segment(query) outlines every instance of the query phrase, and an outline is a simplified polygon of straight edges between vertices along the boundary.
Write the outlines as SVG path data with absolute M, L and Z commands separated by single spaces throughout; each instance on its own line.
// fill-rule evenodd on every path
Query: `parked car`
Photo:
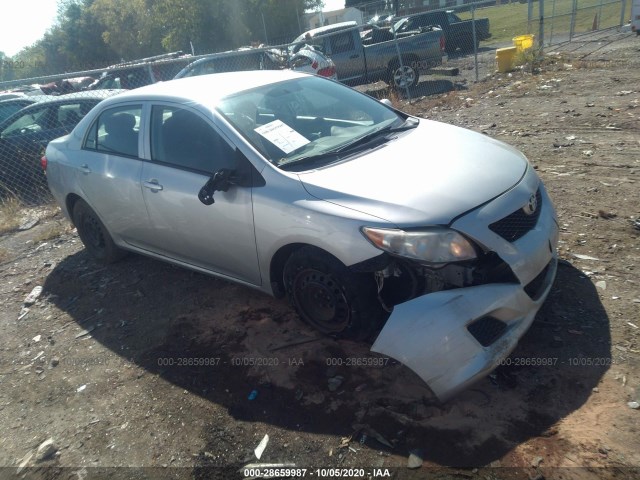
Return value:
M 310 47 L 304 47 L 291 56 L 277 48 L 269 49 L 243 49 L 215 54 L 200 58 L 189 64 L 176 75 L 175 79 L 207 74 L 237 71 L 289 69 L 318 75 L 337 80 L 336 68 L 332 60 L 320 52 Z
M 95 82 L 85 87 L 88 90 L 115 89 L 133 89 L 158 82 L 172 79 L 182 68 L 190 62 L 191 57 L 179 51 L 133 61 L 127 62 L 109 67 Z
M 420 73 L 441 65 L 446 58 L 444 35 L 438 27 L 429 28 L 403 37 L 396 42 L 390 37 L 363 44 L 360 32 L 363 28 L 370 30 L 370 26 L 359 28 L 356 22 L 350 21 L 317 28 L 304 33 L 292 42 L 291 52 L 295 53 L 301 45 L 310 44 L 316 46 L 333 60 L 336 66 L 339 81 L 353 86 L 382 80 L 397 88 L 413 87 L 418 83 Z M 398 55 L 400 51 L 401 63 Z
M 313 74 L 336 80 L 338 79 L 336 66 L 332 60 L 321 52 L 310 46 L 301 49 L 291 57 L 288 63 L 289 68 L 294 71 Z
M 271 56 L 266 51 L 250 48 L 244 48 L 232 51 L 222 52 L 198 58 L 187 65 L 175 75 L 175 79 L 208 74 L 217 73 L 241 71 L 247 71 L 280 68 L 279 60 L 272 60 Z
M 489 19 L 483 18 L 463 21 L 452 11 L 432 11 L 418 14 L 398 20 L 391 29 L 392 34 L 394 31 L 398 36 L 411 35 L 417 31 L 436 25 L 443 30 L 445 37 L 446 50 L 448 54 L 452 54 L 458 49 L 465 52 L 471 52 L 479 46 L 479 42 L 487 39 L 491 37 Z M 474 23 L 475 21 L 475 43 L 473 33 Z
M 31 97 L 21 96 L 19 97 L 13 98 L 5 100 L 0 100 L 0 124 L 6 119 L 18 111 L 27 106 L 31 105 L 36 102 L 38 98 L 49 98 L 45 96 L 35 97 Z
M 369 19 L 370 20 L 366 23 L 370 25 L 375 25 L 382 28 L 386 27 L 388 29 L 392 26 L 396 18 L 395 14 L 384 14 L 382 15 L 376 15 Z
M 97 91 L 90 94 L 86 92 L 57 96 L 38 97 L 39 101 L 18 111 L 0 123 L 0 197 L 14 195 L 29 203 L 36 203 L 48 196 L 45 177 L 40 166 L 40 159 L 49 141 L 69 133 L 87 112 L 105 98 L 119 92 L 117 91 Z
M 395 358 L 415 371 L 442 400 L 452 395 L 493 369 L 507 356 L 530 325 L 550 289 L 556 272 L 558 226 L 553 206 L 540 179 L 523 154 L 512 147 L 472 131 L 411 116 L 334 81 L 289 71 L 257 71 L 205 75 L 156 84 L 107 99 L 80 122 L 70 135 L 50 142 L 43 160 L 50 189 L 65 214 L 72 220 L 87 251 L 102 263 L 114 262 L 129 250 L 246 285 L 279 297 L 287 295 L 302 319 L 326 335 L 376 338 L 371 350 Z

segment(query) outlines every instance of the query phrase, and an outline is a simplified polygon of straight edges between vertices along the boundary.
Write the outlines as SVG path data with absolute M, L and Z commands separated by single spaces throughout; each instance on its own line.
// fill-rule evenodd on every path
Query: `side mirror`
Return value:
M 379 102 L 387 106 L 392 107 L 393 107 L 392 103 L 389 99 L 385 98 L 382 99 L 378 101 L 381 101 Z
M 200 190 L 198 196 L 199 200 L 205 205 L 212 205 L 215 201 L 213 196 L 216 191 L 221 191 L 226 192 L 231 185 L 236 183 L 236 171 L 234 170 L 224 168 L 215 172 L 214 174 Z
M 213 196 L 216 191 L 221 191 L 225 192 L 233 185 L 239 187 L 261 187 L 265 185 L 265 180 L 240 150 L 236 148 L 235 155 L 234 169 L 224 168 L 220 169 L 214 173 L 200 190 L 198 194 L 199 200 L 205 205 L 211 205 L 215 203 Z

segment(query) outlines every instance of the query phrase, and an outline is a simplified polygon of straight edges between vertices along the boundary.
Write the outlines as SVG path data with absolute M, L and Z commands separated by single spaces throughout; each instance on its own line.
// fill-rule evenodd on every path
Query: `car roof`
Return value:
M 110 89 L 102 89 L 104 90 L 85 91 L 77 92 L 61 95 L 39 96 L 38 105 L 46 104 L 63 103 L 74 100 L 97 100 L 95 99 L 101 100 L 117 94 L 126 90 Z
M 158 100 L 175 101 L 189 103 L 199 103 L 213 109 L 220 99 L 247 90 L 296 78 L 307 78 L 308 75 L 287 70 L 256 70 L 254 71 L 227 72 L 182 78 L 161 82 L 127 91 L 105 101 L 108 104 L 126 101 L 137 101 Z
M 41 97 L 42 96 L 36 96 L 32 97 L 21 97 L 5 99 L 0 99 L 0 105 L 3 105 L 15 103 L 23 103 L 30 104 L 34 103 L 38 101 L 37 99 Z M 45 96 L 43 95 L 43 97 L 47 97 Z
M 214 63 L 218 60 L 223 61 L 230 58 L 241 58 L 253 56 L 258 56 L 264 52 L 264 49 L 259 49 L 247 48 L 247 49 L 227 51 L 208 55 L 197 59 L 186 65 L 178 74 L 184 71 L 188 71 L 197 66 L 208 63 Z
M 4 130 L 5 126 L 14 121 L 17 117 L 29 112 L 34 109 L 40 108 L 44 105 L 61 104 L 69 103 L 75 100 L 96 100 L 101 101 L 107 98 L 115 95 L 126 90 L 106 90 L 98 90 L 90 92 L 91 93 L 85 91 L 56 96 L 38 96 L 38 98 L 45 97 L 41 100 L 33 103 L 16 112 L 12 115 L 5 119 L 0 124 L 0 130 Z

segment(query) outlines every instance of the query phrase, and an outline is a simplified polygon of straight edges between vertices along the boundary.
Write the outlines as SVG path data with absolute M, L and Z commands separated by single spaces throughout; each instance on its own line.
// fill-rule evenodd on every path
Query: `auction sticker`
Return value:
M 311 142 L 292 128 L 280 120 L 275 120 L 271 122 L 256 128 L 255 131 L 287 154 Z

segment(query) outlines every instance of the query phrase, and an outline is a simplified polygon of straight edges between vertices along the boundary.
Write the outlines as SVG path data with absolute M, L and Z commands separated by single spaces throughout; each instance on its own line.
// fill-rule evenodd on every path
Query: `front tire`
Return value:
M 384 312 L 378 299 L 376 283 L 372 275 L 354 273 L 334 257 L 315 247 L 303 247 L 293 253 L 285 265 L 283 277 L 288 298 L 302 319 L 312 327 L 327 335 L 361 340 L 366 338 L 380 326 L 384 318 Z
M 106 264 L 115 262 L 124 256 L 125 252 L 117 247 L 114 242 L 108 231 L 97 215 L 85 201 L 78 199 L 73 207 L 73 221 L 77 229 L 80 238 L 88 252 L 99 262 Z

